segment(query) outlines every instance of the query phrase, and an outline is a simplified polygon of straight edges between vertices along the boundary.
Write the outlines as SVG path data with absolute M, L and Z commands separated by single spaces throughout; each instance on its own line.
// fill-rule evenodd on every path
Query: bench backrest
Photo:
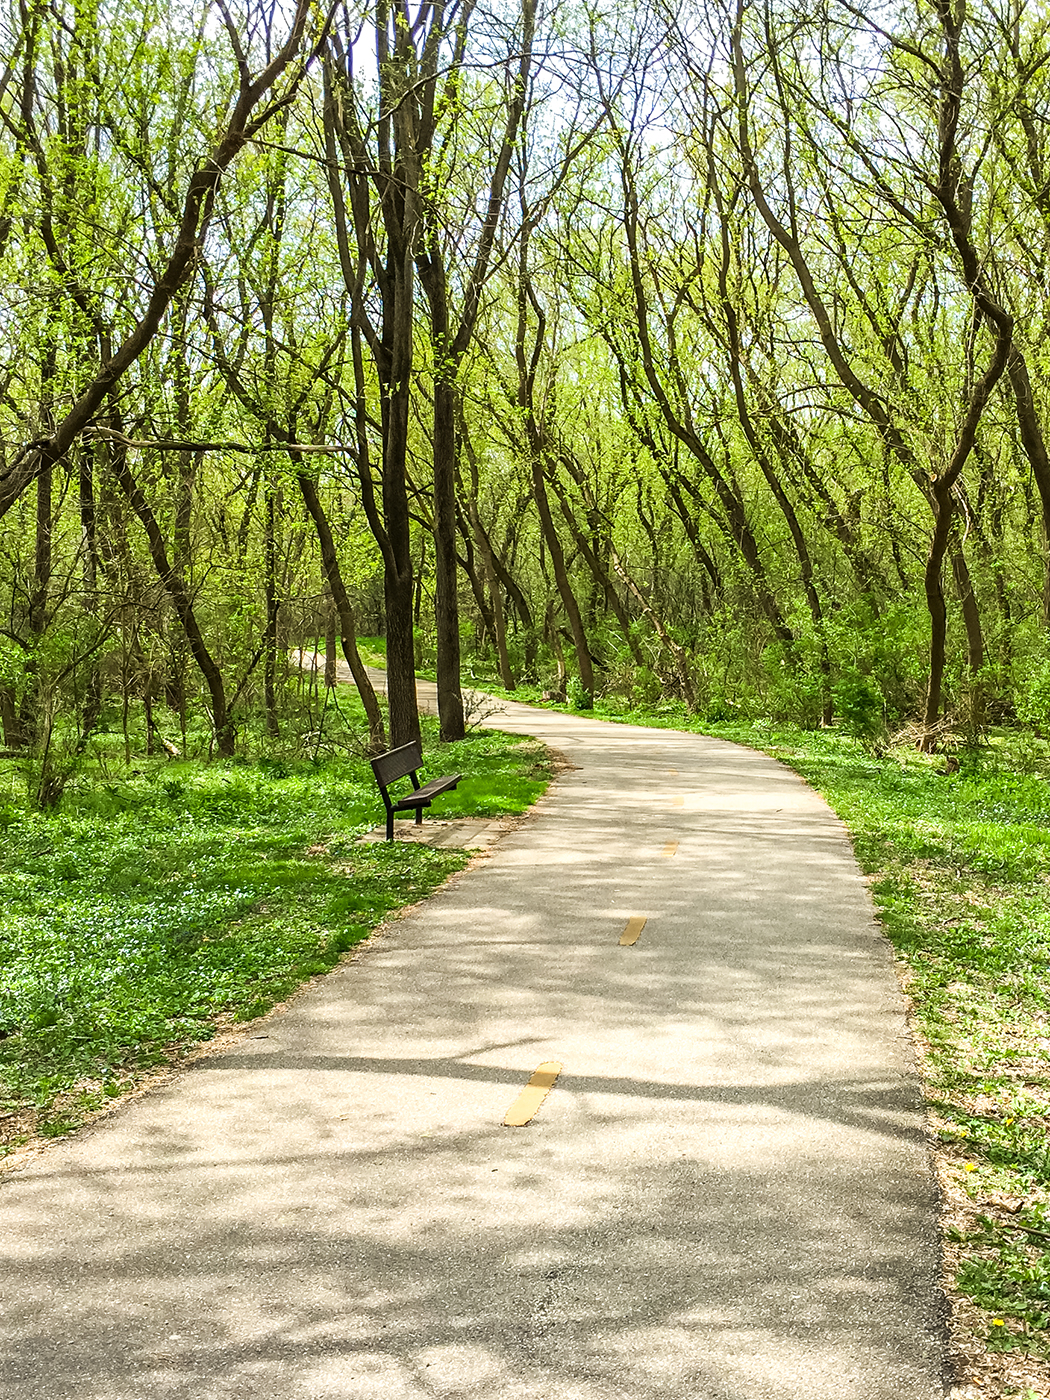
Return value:
M 416 771 L 422 766 L 421 742 L 413 741 L 372 759 L 371 764 L 377 783 L 384 789 L 398 779 Z

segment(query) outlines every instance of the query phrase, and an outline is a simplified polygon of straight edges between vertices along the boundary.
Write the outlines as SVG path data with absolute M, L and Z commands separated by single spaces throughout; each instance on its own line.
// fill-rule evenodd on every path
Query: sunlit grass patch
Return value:
M 93 783 L 81 779 L 50 814 L 10 802 L 4 812 L 0 862 L 0 1140 L 15 1141 L 28 1130 L 58 1136 L 126 1089 L 149 1067 L 178 1057 L 214 1035 L 217 1027 L 261 1015 L 310 977 L 326 972 L 389 913 L 426 895 L 469 858 L 466 852 L 406 843 L 361 843 L 360 834 L 383 821 L 383 807 L 366 758 L 345 755 L 314 762 L 287 758 L 211 763 L 157 760 Z M 465 774 L 460 789 L 434 803 L 434 815 L 489 814 L 524 811 L 544 787 L 550 776 L 543 747 L 511 736 L 479 733 L 456 745 L 437 746 L 427 725 L 426 767 Z

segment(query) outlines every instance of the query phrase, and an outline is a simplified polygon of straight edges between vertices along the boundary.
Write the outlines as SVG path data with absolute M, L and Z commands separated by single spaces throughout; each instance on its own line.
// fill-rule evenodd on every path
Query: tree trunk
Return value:
M 277 711 L 276 680 L 278 652 L 280 603 L 277 584 L 276 493 L 272 479 L 268 479 L 265 488 L 265 513 L 264 558 L 266 621 L 263 641 L 264 649 L 264 701 L 268 733 L 272 736 L 279 736 L 280 729 Z
M 169 561 L 163 536 L 156 518 L 128 465 L 125 450 L 117 446 L 110 457 L 114 476 L 145 531 L 150 555 L 160 582 L 171 600 L 194 658 L 204 678 L 210 697 L 214 733 L 218 754 L 223 757 L 232 757 L 235 750 L 236 730 L 228 711 L 224 684 L 221 673 L 202 636 L 189 595 L 182 580 Z
M 1050 600 L 1050 457 L 1035 404 L 1033 391 L 1026 360 L 1020 348 L 1015 344 L 1012 348 L 1006 367 L 1013 394 L 1022 447 L 1029 462 L 1040 499 L 1043 519 L 1044 560 L 1044 595 Z
M 435 558 L 435 613 L 437 636 L 437 681 L 440 736 L 445 743 L 460 740 L 466 734 L 461 682 L 461 656 L 459 627 L 456 537 L 455 459 L 456 455 L 455 390 L 445 371 L 439 373 L 434 385 L 433 434 L 433 511 Z
M 924 723 L 925 732 L 920 747 L 925 751 L 932 751 L 935 746 L 935 727 L 939 719 L 946 657 L 947 614 L 942 579 L 942 564 L 948 541 L 953 508 L 950 497 L 940 503 L 924 575 L 924 589 L 931 627 L 929 658 L 929 671 Z
M 357 648 L 355 619 L 341 572 L 330 525 L 312 478 L 298 469 L 300 461 L 294 458 L 297 469 L 297 481 L 308 512 L 314 524 L 320 548 L 325 578 L 339 618 L 342 649 L 358 690 L 369 726 L 369 747 L 375 754 L 386 750 L 386 735 L 381 710 L 374 690 Z
M 33 584 L 31 589 L 28 616 L 29 629 L 38 636 L 45 630 L 52 569 L 52 537 L 53 531 L 52 504 L 53 467 L 48 463 L 41 470 L 37 479 L 36 508 L 36 519 Z
M 553 522 L 542 469 L 538 461 L 534 461 L 532 467 L 533 488 L 543 536 L 549 553 L 559 595 L 568 618 L 575 648 L 580 681 L 584 690 L 593 697 L 594 691 L 594 677 L 590 653 L 577 600 L 571 586 L 565 564 L 564 553 Z
M 325 612 L 325 623 L 324 683 L 327 690 L 333 690 L 337 683 L 336 628 L 337 613 L 333 597 L 329 591 Z
M 501 684 L 505 689 L 513 691 L 517 686 L 511 665 L 507 643 L 506 626 L 502 595 L 496 571 L 491 542 L 481 522 L 476 500 L 472 497 L 467 503 L 467 512 L 481 558 L 491 608 L 493 631 L 497 652 Z
M 433 442 L 433 502 L 435 550 L 435 603 L 437 634 L 437 678 L 441 739 L 448 741 L 461 739 L 465 733 L 462 695 L 455 542 L 455 471 L 457 456 L 456 396 L 459 367 L 474 335 L 482 290 L 489 274 L 490 263 L 504 201 L 504 194 L 528 93 L 535 18 L 535 0 L 521 0 L 522 30 L 517 50 L 517 71 L 506 86 L 507 104 L 504 126 L 489 184 L 486 207 L 471 271 L 464 279 L 463 302 L 455 332 L 451 328 L 443 236 L 448 217 L 448 208 L 436 207 L 431 194 L 426 202 L 418 269 L 429 307 L 434 367 Z M 432 151 L 435 126 L 436 78 L 423 97 L 419 156 L 424 157 Z M 466 19 L 461 32 L 465 38 Z
M 396 23 L 391 47 L 390 10 L 383 4 L 374 14 L 380 114 L 375 123 L 377 153 L 367 145 L 355 105 L 356 85 L 350 56 L 356 38 L 333 31 L 333 46 L 323 68 L 326 168 L 342 275 L 350 303 L 359 477 L 365 514 L 383 557 L 387 653 L 387 690 L 391 744 L 396 747 L 420 739 L 416 692 L 413 626 L 413 574 L 407 482 L 408 431 L 414 344 L 414 255 L 419 234 L 421 166 L 418 145 L 418 94 L 410 77 L 418 60 L 415 31 Z M 377 508 L 369 466 L 367 388 L 361 349 L 362 337 L 367 341 L 375 363 L 380 395 L 381 477 L 382 509 Z M 379 326 L 369 320 L 364 277 L 374 274 L 379 304 Z M 347 199 L 340 178 L 346 174 L 356 250 L 351 249 Z M 372 205 L 374 185 L 382 207 L 381 228 Z
M 83 609 L 92 616 L 97 616 L 98 602 L 97 597 L 99 562 L 96 507 L 94 491 L 94 460 L 90 447 L 82 445 L 79 453 L 78 474 L 82 563 Z M 94 730 L 101 714 L 102 698 L 102 681 L 99 668 L 93 659 L 88 662 L 80 724 L 82 738 Z

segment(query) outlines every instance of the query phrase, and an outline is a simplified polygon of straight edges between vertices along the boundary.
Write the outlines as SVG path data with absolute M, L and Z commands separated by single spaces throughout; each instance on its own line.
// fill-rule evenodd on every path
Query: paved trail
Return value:
M 40 1158 L 0 1189 L 0 1392 L 10 1400 L 661 1400 L 928 1400 L 944 1395 L 934 1198 L 895 971 L 841 827 L 820 800 L 788 771 L 761 755 L 704 737 L 606 724 L 510 705 L 495 723 L 548 739 L 577 764 L 491 855 L 246 1040 Z M 561 1075 L 527 1127 L 504 1127 L 501 1120 L 542 1062 L 561 1063 Z M 619 944 L 629 921 L 645 918 L 635 944 Z

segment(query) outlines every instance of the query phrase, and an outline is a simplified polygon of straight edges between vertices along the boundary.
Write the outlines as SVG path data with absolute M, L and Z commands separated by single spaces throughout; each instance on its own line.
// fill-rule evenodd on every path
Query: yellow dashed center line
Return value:
M 679 846 L 679 841 L 668 841 L 665 846 L 662 853 L 663 857 L 670 857 L 675 855 Z
M 503 1121 L 504 1125 L 518 1127 L 527 1125 L 538 1110 L 552 1088 L 562 1069 L 560 1062 L 544 1062 L 536 1070 L 521 1093 L 508 1110 Z
M 628 921 L 619 941 L 620 946 L 632 946 L 637 942 L 647 921 L 646 916 L 633 916 Z

